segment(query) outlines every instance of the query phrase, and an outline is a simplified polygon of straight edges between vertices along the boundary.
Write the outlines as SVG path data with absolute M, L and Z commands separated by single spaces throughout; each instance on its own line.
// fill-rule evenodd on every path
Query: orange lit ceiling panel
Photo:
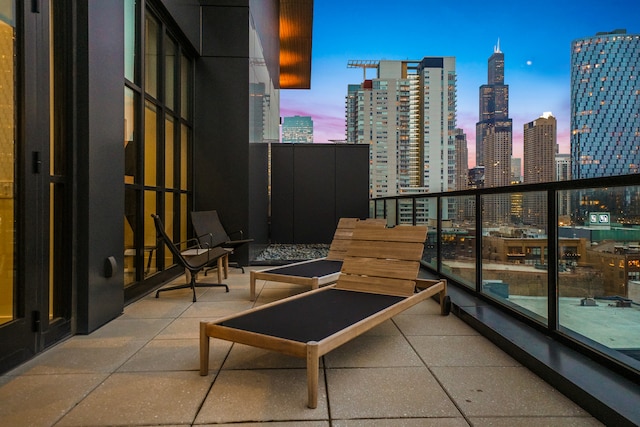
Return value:
M 311 78 L 311 58 L 313 11 L 313 0 L 280 0 L 279 32 L 280 36 L 280 89 L 309 89 Z

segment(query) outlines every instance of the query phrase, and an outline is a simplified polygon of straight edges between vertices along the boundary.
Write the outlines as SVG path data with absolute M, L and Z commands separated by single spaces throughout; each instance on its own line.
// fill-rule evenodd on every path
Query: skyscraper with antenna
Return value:
M 500 49 L 500 43 L 499 38 L 492 54 L 488 60 L 488 75 L 487 84 L 480 86 L 479 95 L 479 120 L 476 125 L 476 166 L 485 166 L 485 187 L 492 187 L 509 185 L 511 176 L 510 171 L 512 148 L 512 121 L 509 117 L 509 86 L 504 83 L 504 54 Z
M 480 86 L 479 97 L 479 120 L 476 125 L 476 164 L 484 167 L 485 176 L 484 187 L 496 187 L 507 186 L 511 184 L 512 130 L 512 121 L 509 117 L 509 87 L 504 82 L 504 55 L 500 48 L 499 38 L 492 55 L 488 58 L 488 73 L 487 84 Z M 493 208 L 486 210 L 485 220 L 497 223 L 501 223 L 508 218 L 510 211 L 510 204 L 508 195 L 494 195 L 486 198 L 484 202 L 490 204 Z

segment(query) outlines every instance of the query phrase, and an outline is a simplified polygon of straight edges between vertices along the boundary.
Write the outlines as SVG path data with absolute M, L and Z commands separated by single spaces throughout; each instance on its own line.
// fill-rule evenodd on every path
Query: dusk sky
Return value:
M 478 120 L 478 104 L 479 86 L 487 82 L 487 61 L 498 42 L 505 57 L 505 81 L 510 91 L 510 116 L 513 120 L 514 157 L 522 157 L 522 141 L 523 125 L 541 116 L 543 112 L 552 112 L 558 121 L 558 141 L 561 153 L 569 153 L 570 101 L 570 45 L 572 40 L 592 36 L 599 32 L 625 28 L 628 34 L 640 34 L 640 0 L 574 1 L 529 2 L 513 1 L 485 2 L 464 0 L 446 3 L 426 0 L 399 0 L 394 2 L 378 0 L 315 0 L 312 57 L 311 90 L 281 90 L 281 117 L 297 115 L 311 116 L 314 123 L 314 142 L 319 143 L 345 139 L 345 99 L 348 84 L 360 84 L 363 79 L 363 69 L 346 67 L 349 60 L 419 60 L 426 56 L 452 56 L 456 57 L 457 87 L 457 125 L 467 133 L 470 167 L 475 164 L 475 124 Z M 376 78 L 376 69 L 368 69 L 366 78 Z

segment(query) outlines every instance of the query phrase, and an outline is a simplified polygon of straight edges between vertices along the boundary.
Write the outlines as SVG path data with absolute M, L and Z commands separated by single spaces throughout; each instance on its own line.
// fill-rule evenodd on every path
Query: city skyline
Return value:
M 363 70 L 346 68 L 349 60 L 413 60 L 428 56 L 455 56 L 458 81 L 457 108 L 457 127 L 463 129 L 469 142 L 469 167 L 475 166 L 475 124 L 478 120 L 478 88 L 487 81 L 487 60 L 498 43 L 505 56 L 505 81 L 510 87 L 510 115 L 513 120 L 513 156 L 522 158 L 523 126 L 549 110 L 558 119 L 558 142 L 561 153 L 569 153 L 570 119 L 570 49 L 572 40 L 594 35 L 598 32 L 624 28 L 630 34 L 638 34 L 640 30 L 636 17 L 640 14 L 640 3 L 615 0 L 604 6 L 591 0 L 578 3 L 565 0 L 556 1 L 552 8 L 536 10 L 525 4 L 505 4 L 495 10 L 485 10 L 481 4 L 468 1 L 456 4 L 455 8 L 444 5 L 435 7 L 419 1 L 405 1 L 398 7 L 391 7 L 385 2 L 379 1 L 337 3 L 333 0 L 314 3 L 314 39 L 311 90 L 282 90 L 281 95 L 281 116 L 304 115 L 313 117 L 315 142 L 320 143 L 345 139 L 345 101 L 348 85 L 362 83 Z M 491 15 L 491 23 L 500 23 L 486 29 L 479 27 L 478 22 L 487 22 L 477 19 L 484 14 Z

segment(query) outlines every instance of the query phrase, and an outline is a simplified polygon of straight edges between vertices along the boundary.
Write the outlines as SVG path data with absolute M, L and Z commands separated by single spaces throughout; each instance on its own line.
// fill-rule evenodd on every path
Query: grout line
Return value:
M 431 368 L 422 357 L 401 328 L 395 323 L 395 319 L 393 317 L 392 320 L 400 332 L 403 337 L 419 359 L 435 380 L 442 390 L 462 416 L 469 426 L 473 425 L 468 416 L 464 412 L 458 403 L 450 393 L 445 387 L 444 385 Z M 448 314 L 453 316 L 453 313 Z

